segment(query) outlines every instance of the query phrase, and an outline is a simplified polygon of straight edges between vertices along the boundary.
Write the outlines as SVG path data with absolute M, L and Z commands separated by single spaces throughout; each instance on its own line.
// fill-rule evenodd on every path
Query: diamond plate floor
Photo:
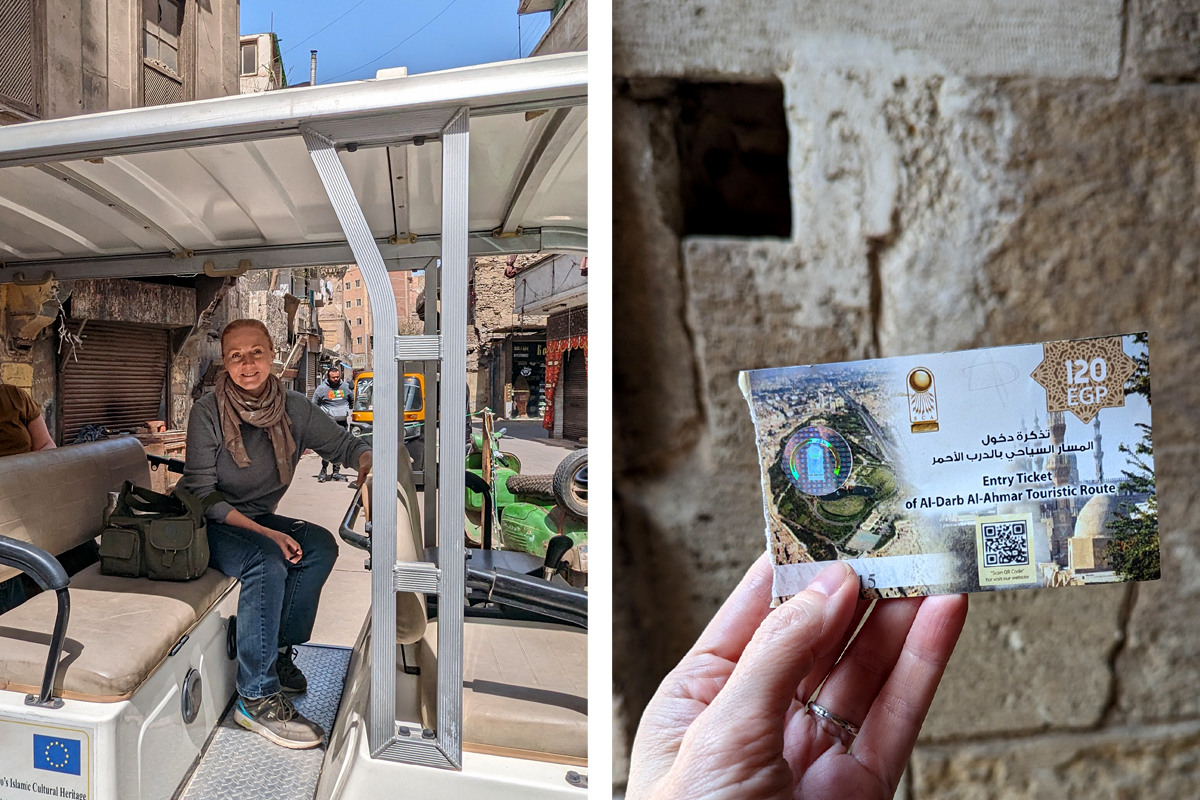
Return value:
M 325 752 L 325 745 L 309 750 L 292 750 L 275 745 L 259 735 L 238 726 L 234 721 L 232 706 L 223 719 L 179 800 L 310 800 L 314 794 Z M 350 649 L 306 645 L 297 647 L 296 663 L 308 679 L 308 692 L 291 696 L 297 710 L 329 731 L 334 723 L 351 655 Z

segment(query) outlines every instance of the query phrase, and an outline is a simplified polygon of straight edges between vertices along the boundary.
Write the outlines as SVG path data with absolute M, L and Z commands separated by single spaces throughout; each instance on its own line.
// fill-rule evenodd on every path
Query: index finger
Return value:
M 771 611 L 770 604 L 773 573 L 769 555 L 764 553 L 753 563 L 737 586 L 706 627 L 685 658 L 704 653 L 709 653 L 730 661 L 737 660 L 762 622 Z

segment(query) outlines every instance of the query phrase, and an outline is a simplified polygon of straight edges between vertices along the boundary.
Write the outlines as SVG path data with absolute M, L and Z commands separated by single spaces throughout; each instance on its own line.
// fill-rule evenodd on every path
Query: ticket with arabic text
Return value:
M 753 417 L 763 490 L 767 545 L 774 564 L 774 595 L 777 603 L 801 591 L 828 560 L 846 560 L 859 576 L 863 597 L 889 597 L 1153 580 L 1159 578 L 1159 548 L 1151 423 L 1148 334 L 1136 334 L 840 363 L 745 371 L 738 378 Z

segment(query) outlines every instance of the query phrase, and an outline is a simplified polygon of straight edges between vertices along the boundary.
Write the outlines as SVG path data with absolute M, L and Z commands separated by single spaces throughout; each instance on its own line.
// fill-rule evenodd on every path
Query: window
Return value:
M 257 46 L 257 42 L 249 42 L 241 44 L 241 75 L 257 75 L 258 71 Z
M 16 106 L 20 110 L 36 116 L 39 97 L 38 54 L 35 47 L 35 39 L 38 34 L 36 1 L 32 0 L 4 0 L 0 6 L 0 101 Z
M 356 338 L 356 344 L 361 345 L 363 344 L 363 338 L 364 337 L 360 336 Z
M 346 289 L 350 289 L 351 287 L 351 283 L 350 281 L 346 281 L 344 285 L 345 290 Z
M 681 109 L 675 123 L 680 171 L 680 194 L 683 232 L 688 235 L 752 237 L 765 236 L 788 238 L 792 231 L 792 213 L 788 166 L 789 140 L 783 85 L 777 81 L 758 83 L 680 83 L 674 88 L 672 100 Z
M 352 304 L 350 299 L 345 301 L 345 306 L 346 308 L 350 308 Z
M 357 317 L 355 324 L 360 327 L 363 323 L 363 318 L 359 317 Z
M 360 288 L 361 284 L 361 280 L 357 278 L 354 282 L 354 287 L 356 288 Z
M 355 301 L 355 305 L 357 306 L 361 306 L 362 304 L 362 299 L 360 298 L 356 298 Z
M 182 0 L 148 0 L 145 4 L 144 37 L 144 50 L 145 58 L 165 68 L 174 75 L 180 75 L 179 53 L 183 16 Z

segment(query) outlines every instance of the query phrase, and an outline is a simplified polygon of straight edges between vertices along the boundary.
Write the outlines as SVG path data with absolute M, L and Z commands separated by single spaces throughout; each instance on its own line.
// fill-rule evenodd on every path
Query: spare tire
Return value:
M 569 512 L 581 518 L 587 518 L 588 498 L 587 481 L 588 449 L 584 448 L 569 455 L 558 465 L 553 477 L 553 489 L 556 502 Z
M 556 499 L 553 486 L 554 476 L 549 474 L 516 474 L 510 476 L 506 482 L 507 489 L 514 494 L 532 496 L 549 499 Z

